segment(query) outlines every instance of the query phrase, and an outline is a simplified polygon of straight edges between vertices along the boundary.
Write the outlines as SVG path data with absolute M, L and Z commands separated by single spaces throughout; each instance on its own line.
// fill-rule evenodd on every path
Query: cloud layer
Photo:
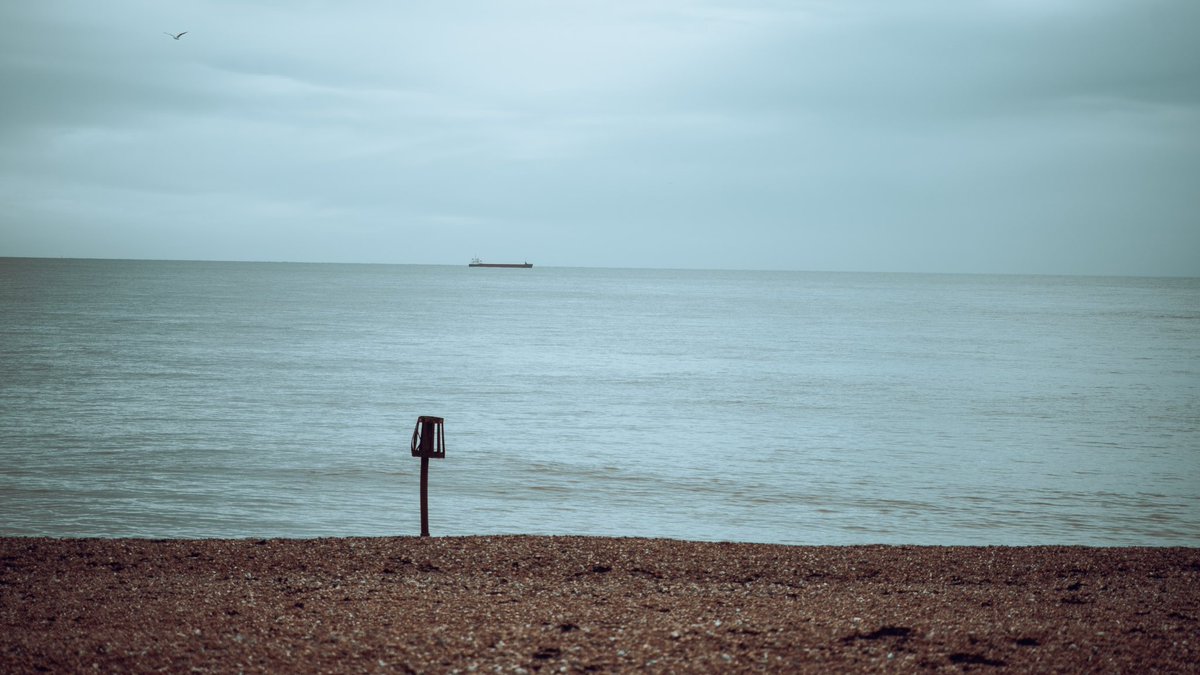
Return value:
M 0 83 L 7 95 L 0 111 L 0 255 L 461 263 L 472 255 L 566 265 L 1097 274 L 1200 275 L 1200 196 L 1200 4 L 1179 0 L 1087 0 L 703 2 L 475 2 L 411 3 L 154 2 L 11 3 L 0 9 Z M 186 31 L 178 42 L 163 33 Z

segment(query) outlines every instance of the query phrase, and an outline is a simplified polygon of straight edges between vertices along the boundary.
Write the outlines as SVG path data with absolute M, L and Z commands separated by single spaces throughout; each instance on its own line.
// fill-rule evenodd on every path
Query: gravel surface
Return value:
M 259 672 L 838 672 L 853 671 L 1200 672 L 1200 548 L 981 547 L 812 547 L 576 537 L 489 536 L 457 538 L 350 538 L 303 540 L 107 540 L 0 538 L 0 673 L 86 671 Z

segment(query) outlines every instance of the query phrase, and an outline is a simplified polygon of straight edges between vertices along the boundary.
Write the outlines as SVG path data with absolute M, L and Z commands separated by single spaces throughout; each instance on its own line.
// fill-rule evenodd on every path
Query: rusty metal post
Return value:
M 428 480 L 429 458 L 425 456 L 421 456 L 420 479 L 420 506 L 421 528 L 421 537 L 430 537 L 428 521 L 428 505 L 427 486 Z
M 420 499 L 421 537 L 430 537 L 428 521 L 428 474 L 430 458 L 444 458 L 445 454 L 444 433 L 444 418 L 429 416 L 419 416 L 413 434 L 410 448 L 413 456 L 421 458 L 420 479 Z

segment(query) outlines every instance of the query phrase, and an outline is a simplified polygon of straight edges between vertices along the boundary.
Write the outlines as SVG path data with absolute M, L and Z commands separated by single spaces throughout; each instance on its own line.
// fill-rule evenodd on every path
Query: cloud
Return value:
M 0 253 L 77 255 L 128 250 L 140 256 L 457 262 L 466 255 L 527 257 L 564 264 L 1030 272 L 1200 273 L 1176 252 L 1197 243 L 1192 217 L 1198 204 L 1187 185 L 1200 167 L 1200 71 L 1193 34 L 1200 6 L 1180 0 L 1096 1 L 742 2 L 450 2 L 412 6 L 363 0 L 348 3 L 194 2 L 170 5 L 134 0 L 64 3 L 9 4 L 0 11 L 0 83 L 10 95 L 0 113 L 0 193 L 10 215 L 0 225 Z M 161 33 L 189 30 L 178 42 Z M 1125 258 L 1135 240 L 1145 252 Z

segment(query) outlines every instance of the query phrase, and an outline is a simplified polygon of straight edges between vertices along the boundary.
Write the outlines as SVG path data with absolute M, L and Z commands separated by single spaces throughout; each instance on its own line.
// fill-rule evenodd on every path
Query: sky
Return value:
M 0 7 L 0 256 L 464 264 L 471 258 L 561 266 L 1032 274 L 1200 276 L 1200 2 L 1193 0 L 441 0 L 437 2 L 257 0 L 13 0 Z

